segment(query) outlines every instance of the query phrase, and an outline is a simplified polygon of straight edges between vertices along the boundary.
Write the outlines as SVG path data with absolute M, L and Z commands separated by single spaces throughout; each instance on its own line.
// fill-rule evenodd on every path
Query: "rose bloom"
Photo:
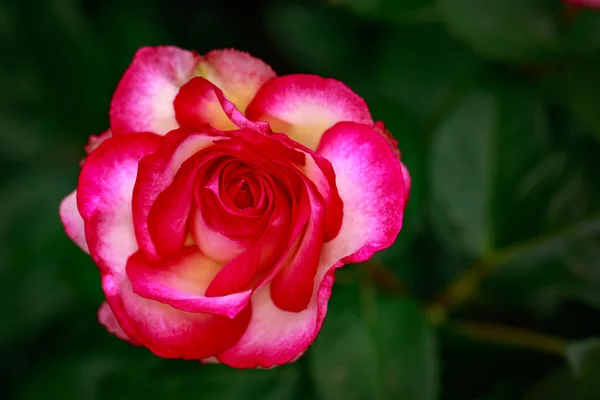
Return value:
M 324 320 L 336 269 L 344 264 L 364 261 L 393 243 L 400 230 L 410 184 L 409 175 L 400 160 L 400 152 L 381 122 L 374 123 L 365 102 L 342 82 L 313 75 L 277 76 L 267 64 L 245 53 L 233 50 L 215 50 L 203 56 L 171 46 L 140 49 L 116 88 L 110 109 L 110 130 L 89 140 L 76 190 L 62 201 L 59 214 L 69 237 L 90 255 L 99 268 L 106 301 L 99 309 L 99 320 L 115 336 L 146 347 L 161 357 L 221 362 L 237 368 L 271 367 L 296 360 L 314 340 Z
M 579 6 L 594 8 L 600 8 L 600 0 L 565 0 L 565 2 L 572 5 Z

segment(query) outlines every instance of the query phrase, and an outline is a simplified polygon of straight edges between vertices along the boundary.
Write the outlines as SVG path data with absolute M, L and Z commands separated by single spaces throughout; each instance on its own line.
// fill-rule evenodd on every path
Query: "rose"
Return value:
M 600 0 L 565 0 L 567 4 L 568 3 L 575 6 L 580 6 L 594 8 L 600 8 Z
M 336 269 L 346 263 L 363 261 L 392 244 L 399 232 L 410 185 L 409 175 L 400 161 L 397 145 L 381 122 L 373 123 L 365 102 L 341 82 L 312 75 L 275 76 L 270 67 L 248 54 L 232 50 L 212 51 L 203 57 L 171 46 L 140 49 L 116 89 L 110 108 L 110 130 L 89 140 L 76 191 L 64 199 L 59 210 L 66 232 L 99 266 L 106 301 L 99 309 L 99 320 L 116 336 L 146 347 L 159 356 L 221 362 L 237 368 L 270 367 L 292 361 L 301 355 L 314 339 L 324 319 Z

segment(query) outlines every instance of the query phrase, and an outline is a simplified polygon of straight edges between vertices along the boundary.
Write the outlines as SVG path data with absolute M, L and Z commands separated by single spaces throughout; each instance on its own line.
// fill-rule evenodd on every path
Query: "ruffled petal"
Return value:
M 212 127 L 224 131 L 234 130 L 240 128 L 247 128 L 262 133 L 269 133 L 270 129 L 268 124 L 261 121 L 253 122 L 247 119 L 236 107 L 231 101 L 229 101 L 220 89 L 207 80 L 201 77 L 196 77 L 183 86 L 175 98 L 174 104 L 177 121 L 183 127 L 190 129 L 196 129 L 207 123 Z
M 314 281 L 312 297 L 306 309 L 300 312 L 283 311 L 273 303 L 270 285 L 262 287 L 252 297 L 253 315 L 247 330 L 236 345 L 218 356 L 219 361 L 238 368 L 269 367 L 290 362 L 303 352 L 312 342 L 319 331 L 326 313 L 334 277 L 334 270 L 345 263 L 364 261 L 376 251 L 391 245 L 401 228 L 405 194 L 401 165 L 386 139 L 369 126 L 351 123 L 340 123 L 324 134 L 318 153 L 330 161 L 336 174 L 336 183 L 345 208 L 341 230 L 337 236 L 323 246 L 318 270 Z
M 134 292 L 143 297 L 171 305 L 175 308 L 188 312 L 217 314 L 233 318 L 247 306 L 251 294 L 251 290 L 220 297 L 205 297 L 206 289 L 214 277 L 222 268 L 222 264 L 205 256 L 194 246 L 189 246 L 172 259 L 158 263 L 152 263 L 147 260 L 143 253 L 139 252 L 130 257 L 127 266 L 127 271 Z
M 219 138 L 211 135 L 207 132 L 201 131 L 194 133 L 179 131 L 174 131 L 165 136 L 165 142 L 159 151 L 146 157 L 140 161 L 138 173 L 134 189 L 132 203 L 135 232 L 140 247 L 150 259 L 158 260 L 159 258 L 156 246 L 151 237 L 148 227 L 148 218 L 151 209 L 158 197 L 173 181 L 182 164 L 191 156 L 201 150 L 214 144 Z
M 116 319 L 108 303 L 107 302 L 103 302 L 98 311 L 98 319 L 101 324 L 111 333 L 122 340 L 126 340 L 132 343 L 137 345 L 138 343 L 131 339 L 123 330 Z
M 117 137 L 107 140 L 89 156 L 82 170 L 78 191 L 78 202 L 86 228 L 86 234 L 92 256 L 101 269 L 103 291 L 119 325 L 130 338 L 149 348 L 156 354 L 163 357 L 198 359 L 209 357 L 233 345 L 243 333 L 251 315 L 251 307 L 246 307 L 232 319 L 224 316 L 202 313 L 191 313 L 178 310 L 167 304 L 144 298 L 134 293 L 125 271 L 126 260 L 137 250 L 131 213 L 131 199 L 139 160 L 144 156 L 155 151 L 162 139 L 154 134 L 136 134 Z
M 326 206 L 326 219 L 324 240 L 329 241 L 337 235 L 341 227 L 344 206 L 335 183 L 335 173 L 329 161 L 311 151 L 303 170 L 307 177 L 314 183 L 325 202 Z
M 410 174 L 404 163 L 401 163 L 401 167 L 403 179 L 404 180 L 405 192 L 404 202 L 405 206 L 405 208 L 408 203 L 408 201 L 410 197 L 411 183 L 412 185 Z
M 312 342 L 320 329 L 327 310 L 327 303 L 331 293 L 335 269 L 346 263 L 365 261 L 376 251 L 392 245 L 401 227 L 406 194 L 401 165 L 385 138 L 369 126 L 352 123 L 339 123 L 325 133 L 317 152 L 330 161 L 336 174 L 336 180 L 340 196 L 344 202 L 344 212 L 342 226 L 337 236 L 323 246 L 318 269 L 314 281 L 312 297 L 306 309 L 300 312 L 283 311 L 273 303 L 270 284 L 261 288 L 252 295 L 253 316 L 247 329 L 237 345 L 217 356 L 219 361 L 238 368 L 270 367 L 290 362 L 299 356 Z
M 242 243 L 224 235 L 208 225 L 200 212 L 195 212 L 191 224 L 192 235 L 196 244 L 202 252 L 212 259 L 225 263 L 229 262 L 242 253 L 247 247 L 247 243 Z
M 226 49 L 224 50 L 214 50 L 206 54 L 199 62 L 196 71 L 196 75 L 206 79 L 222 90 L 225 96 L 244 114 L 247 106 L 255 95 L 263 83 L 276 76 L 273 69 L 261 60 L 254 57 L 247 53 L 232 49 Z
M 88 140 L 88 142 L 84 147 L 86 154 L 89 154 L 94 150 L 103 142 L 109 138 L 113 136 L 111 131 L 110 129 L 105 131 L 98 135 L 91 135 Z
M 102 271 L 124 271 L 127 258 L 136 251 L 138 247 L 133 228 L 131 205 L 132 194 L 137 172 L 139 159 L 156 150 L 162 140 L 159 136 L 147 133 L 135 134 L 111 138 L 105 141 L 88 156 L 80 174 L 77 196 L 78 209 L 84 221 L 86 240 L 92 257 Z
M 321 326 L 327 311 L 327 305 L 334 279 L 334 271 L 341 263 L 331 266 L 327 260 L 321 262 L 317 274 L 314 279 L 313 292 L 308 308 L 300 312 L 293 312 L 283 311 L 274 304 L 270 295 L 270 285 L 266 285 L 254 293 L 251 302 L 253 309 L 252 318 L 244 334 L 238 342 L 231 348 L 217 356 L 219 361 L 236 368 L 269 368 L 291 362 L 298 358 L 314 340 Z
M 130 282 L 125 275 L 119 277 L 111 274 L 103 275 L 103 287 L 110 305 L 119 323 L 127 334 L 159 356 L 166 358 L 181 358 L 191 360 L 197 360 L 213 356 L 234 345 L 242 335 L 246 328 L 251 317 L 252 311 L 250 305 L 239 312 L 233 319 L 219 315 L 204 313 L 190 313 L 176 309 L 169 305 L 141 297 L 133 292 Z
M 137 51 L 132 62 L 119 83 L 113 97 L 110 108 L 110 123 L 114 135 L 119 135 L 135 132 L 153 132 L 159 134 L 164 134 L 178 127 L 173 102 L 181 86 L 193 77 L 194 71 L 199 58 L 196 53 L 169 46 L 145 47 Z
M 77 208 L 77 191 L 74 191 L 63 199 L 59 208 L 59 214 L 65 230 L 69 238 L 85 252 L 89 254 L 89 251 L 85 236 L 84 222 Z
M 307 308 L 312 296 L 314 280 L 318 265 L 325 232 L 326 210 L 323 198 L 318 193 L 312 183 L 307 182 L 307 199 L 310 204 L 310 216 L 306 225 L 297 250 L 289 253 L 291 259 L 285 262 L 282 268 L 271 282 L 271 296 L 274 303 L 277 307 L 285 311 L 298 312 Z
M 389 247 L 395 240 L 401 228 L 406 198 L 408 191 L 404 181 L 401 164 L 384 137 L 367 125 L 343 122 L 336 125 L 324 133 L 317 152 L 331 162 L 336 175 L 336 185 L 344 204 L 344 214 L 340 232 L 333 240 L 325 244 L 324 249 L 325 256 L 335 262 L 343 258 L 344 262 L 360 262 L 369 259 L 375 252 Z
M 275 132 L 284 133 L 296 141 L 314 150 L 318 145 L 324 132 L 338 122 L 343 121 L 349 121 L 371 125 L 373 121 L 365 101 L 343 83 L 333 79 L 324 78 L 314 75 L 297 74 L 274 78 L 264 84 L 246 110 L 246 116 L 253 121 L 267 121 Z

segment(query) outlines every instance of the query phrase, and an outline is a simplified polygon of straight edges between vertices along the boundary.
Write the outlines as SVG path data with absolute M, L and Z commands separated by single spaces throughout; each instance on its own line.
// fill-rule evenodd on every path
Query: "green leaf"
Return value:
M 600 338 L 590 338 L 584 340 L 573 342 L 567 345 L 565 352 L 566 358 L 569 365 L 574 376 L 579 379 L 584 379 L 589 376 L 593 375 L 600 378 Z M 600 391 L 600 385 L 598 387 Z
M 362 52 L 369 47 L 365 34 L 356 21 L 330 9 L 313 6 L 299 1 L 287 2 L 280 1 L 274 3 L 267 9 L 266 20 L 266 27 L 275 44 L 285 57 L 289 58 L 294 69 L 307 73 L 316 73 L 331 76 L 344 81 L 359 74 L 364 75 L 361 67 L 369 57 Z
M 442 125 L 433 144 L 431 174 L 432 211 L 434 216 L 434 226 L 441 238 L 455 248 L 462 248 L 472 255 L 483 254 L 491 248 L 492 234 L 489 230 L 490 223 L 489 206 L 491 199 L 490 174 L 492 166 L 493 136 L 498 111 L 496 102 L 490 94 L 480 92 L 471 94 Z
M 0 204 L 0 289 L 5 296 L 5 306 L 1 308 L 0 317 L 3 322 L 0 326 L 0 348 L 8 347 L 14 341 L 23 340 L 35 334 L 36 330 L 48 323 L 57 315 L 65 310 L 72 299 L 72 294 L 69 288 L 61 278 L 62 258 L 60 254 L 64 247 L 56 247 L 57 233 L 63 235 L 58 215 L 58 205 L 63 196 L 68 193 L 69 184 L 59 173 L 55 173 L 21 174 L 18 179 L 13 179 L 0 188 L 0 196 L 3 200 Z
M 334 287 L 327 317 L 321 331 L 310 351 L 311 372 L 318 391 L 324 400 L 351 399 L 401 399 L 428 400 L 436 398 L 438 390 L 438 360 L 436 338 L 423 313 L 413 301 L 397 298 L 375 297 L 370 288 L 363 288 L 361 294 L 353 287 Z M 362 305 L 357 304 L 360 296 Z
M 555 310 L 556 306 L 568 300 L 574 300 L 593 307 L 600 307 L 600 272 L 597 261 L 600 254 L 600 246 L 597 240 L 590 239 L 600 231 L 600 196 L 597 180 L 600 169 L 597 156 L 600 146 L 594 138 L 581 132 L 577 123 L 555 109 L 551 109 L 548 121 L 552 124 L 547 149 L 538 155 L 531 153 L 529 168 L 515 168 L 515 172 L 522 171 L 519 179 L 505 179 L 494 207 L 494 226 L 500 236 L 495 251 L 490 255 L 490 261 L 498 265 L 486 281 L 482 293 L 506 305 L 521 308 L 526 307 L 539 315 L 547 315 Z M 500 163 L 502 172 L 515 166 L 514 159 L 510 162 Z M 517 149 L 507 143 L 507 147 L 514 155 Z M 519 150 L 524 142 L 521 138 Z
M 39 122 L 31 118 L 31 115 L 21 115 L 13 110 L 6 110 L 2 109 L 0 112 L 0 125 L 3 126 L 3 133 L 0 137 L 0 156 L 5 160 L 13 160 L 17 161 L 30 160 L 39 155 L 43 150 L 48 141 L 42 135 L 43 129 Z
M 540 233 L 540 224 L 522 226 L 520 219 L 523 213 L 533 220 L 540 214 L 538 203 L 533 210 L 522 206 L 530 195 L 527 188 L 523 189 L 524 176 L 536 166 L 546 145 L 546 128 L 542 104 L 536 93 L 526 87 L 522 87 L 500 77 L 495 77 L 494 84 L 486 84 L 470 93 L 442 122 L 435 133 L 432 143 L 430 186 L 431 196 L 430 213 L 434 230 L 448 250 L 468 256 L 481 256 L 496 248 L 532 237 Z
M 88 354 L 55 360 L 51 360 L 38 370 L 34 371 L 31 378 L 36 383 L 23 385 L 17 392 L 14 398 L 16 400 L 36 400 L 50 396 L 63 400 L 99 400 L 104 399 L 99 392 L 99 388 L 103 380 L 122 365 L 124 361 L 122 357 L 114 354 L 100 354 Z
M 495 384 L 490 392 L 486 395 L 476 400 L 500 400 L 515 399 L 520 395 L 519 391 L 515 386 L 514 382 L 506 382 L 502 381 Z
M 548 58 L 557 46 L 556 29 L 554 25 L 553 5 L 547 0 L 438 0 L 439 9 L 441 16 L 449 30 L 457 37 L 472 47 L 474 51 L 485 57 L 497 60 L 515 62 L 536 61 Z
M 597 67 L 600 57 L 593 57 L 573 58 L 566 67 L 559 75 L 550 77 L 552 80 L 550 84 L 559 103 L 564 105 L 569 109 L 573 116 L 577 119 L 600 141 L 600 71 Z
M 568 26 L 565 33 L 568 48 L 573 51 L 582 54 L 591 54 L 600 49 L 600 14 L 593 10 L 579 9 L 574 19 Z
M 401 159 L 409 171 L 411 182 L 411 189 L 410 198 L 404 216 L 402 230 L 393 246 L 396 254 L 408 248 L 422 228 L 423 222 L 423 200 L 426 196 L 426 144 L 417 119 L 410 113 L 406 111 L 402 105 L 395 101 L 383 99 L 369 92 L 365 98 L 375 121 L 383 121 L 387 129 L 398 142 L 398 146 L 401 152 Z
M 198 362 L 177 360 L 161 360 L 150 364 L 128 365 L 120 371 L 116 371 L 105 383 L 102 389 L 103 398 L 116 400 L 133 398 L 160 399 L 190 398 L 208 400 L 249 399 L 258 398 L 266 400 L 283 400 L 292 399 L 295 393 L 300 392 L 300 369 L 298 364 L 291 364 L 268 370 L 243 370 L 235 369 L 222 365 L 202 365 Z
M 434 13 L 433 0 L 406 0 L 402 1 L 390 0 L 329 0 L 329 3 L 347 8 L 364 17 L 374 18 L 392 22 L 417 22 L 426 19 L 432 18 Z
M 477 71 L 481 63 L 470 50 L 447 34 L 443 27 L 438 24 L 426 24 L 424 25 L 388 29 L 382 39 L 375 56 L 374 63 L 376 70 L 373 76 L 373 82 L 380 91 L 380 95 L 401 105 L 427 123 L 436 116 Z
M 581 379 L 577 379 L 573 376 L 572 372 L 565 368 L 562 368 L 550 374 L 537 383 L 529 392 L 525 397 L 525 400 L 597 400 L 600 396 L 600 375 L 598 374 Z

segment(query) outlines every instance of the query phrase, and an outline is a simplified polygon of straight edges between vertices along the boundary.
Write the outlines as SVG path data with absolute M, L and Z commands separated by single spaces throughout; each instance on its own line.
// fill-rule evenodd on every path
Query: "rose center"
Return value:
M 240 210 L 250 207 L 254 207 L 254 198 L 249 186 L 248 182 L 243 178 L 241 179 L 236 179 L 230 186 L 228 192 L 234 203 Z

